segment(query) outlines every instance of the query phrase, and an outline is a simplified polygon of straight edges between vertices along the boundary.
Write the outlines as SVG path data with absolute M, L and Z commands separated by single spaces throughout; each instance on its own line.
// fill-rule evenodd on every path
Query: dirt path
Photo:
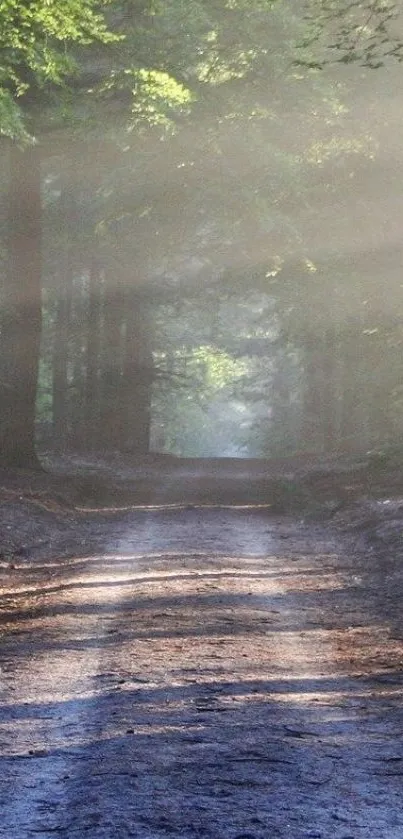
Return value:
M 65 839 L 163 839 L 167 837 L 241 839 L 403 839 L 402 642 L 379 611 L 377 585 L 324 527 L 302 525 L 291 519 L 271 520 L 264 511 L 191 509 L 135 511 L 125 516 L 106 555 L 38 564 L 30 575 L 15 568 L 3 601 L 0 790 L 0 836 L 9 839 L 59 836 Z

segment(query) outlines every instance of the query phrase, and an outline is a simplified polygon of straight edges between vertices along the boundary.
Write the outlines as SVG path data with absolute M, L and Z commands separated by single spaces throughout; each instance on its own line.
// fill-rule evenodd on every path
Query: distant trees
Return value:
M 245 290 L 243 296 L 238 292 L 231 304 L 224 298 L 208 309 L 202 305 L 164 312 L 155 360 L 156 368 L 165 374 L 155 380 L 153 410 L 153 446 L 180 454 L 241 454 L 274 456 L 301 452 L 352 452 L 379 448 L 403 440 L 403 424 L 400 356 L 403 338 L 402 316 L 386 320 L 383 314 L 348 298 L 343 313 L 335 305 L 326 313 L 311 306 L 308 312 L 301 306 L 295 314 L 287 310 L 280 288 L 277 294 L 254 296 Z M 324 271 L 320 278 L 321 284 L 329 286 L 330 278 Z M 220 370 L 220 377 L 211 377 L 214 369 Z M 313 286 L 307 299 L 315 300 Z
M 181 284 L 179 277 L 152 280 L 143 259 L 141 276 L 149 277 L 148 283 L 135 284 L 141 262 L 125 282 L 123 268 L 107 277 L 109 247 L 101 244 L 91 262 L 83 244 L 76 244 L 82 234 L 79 223 L 75 237 L 69 234 L 69 242 L 75 241 L 73 282 L 66 277 L 61 290 L 70 289 L 67 313 L 59 320 L 61 266 L 56 266 L 57 282 L 48 276 L 43 353 L 48 362 L 43 367 L 40 386 L 41 419 L 54 420 L 53 434 L 47 438 L 63 448 L 114 449 L 145 453 L 151 447 L 183 454 L 284 454 L 296 451 L 351 451 L 378 447 L 403 435 L 400 353 L 403 339 L 398 286 L 400 252 L 366 257 L 330 259 L 315 263 L 285 261 L 274 276 L 244 268 L 242 276 L 218 275 L 215 282 Z M 62 399 L 59 403 L 56 389 L 50 402 L 46 400 L 50 370 L 56 371 L 63 361 Z M 385 311 L 382 277 L 386 276 L 396 313 Z M 48 271 L 53 261 L 54 241 L 48 256 Z M 54 199 L 65 208 L 61 195 Z M 56 254 L 64 254 L 59 242 Z
M 376 239 L 377 228 L 368 187 L 376 167 L 379 126 L 374 126 L 375 97 L 364 121 L 348 85 L 318 71 L 326 62 L 310 60 L 330 14 L 337 28 L 341 19 L 337 6 L 319 3 L 315 33 L 302 15 L 283 5 L 255 0 L 239 3 L 138 3 L 68 0 L 58 5 L 40 0 L 32 4 L 16 3 L 13 16 L 6 3 L 1 36 L 6 58 L 0 84 L 0 127 L 10 181 L 1 231 L 3 241 L 2 324 L 0 338 L 0 464 L 36 466 L 35 431 L 58 446 L 147 452 L 150 445 L 207 452 L 225 447 L 225 427 L 234 439 L 226 450 L 264 452 L 363 446 L 400 433 L 399 349 L 401 300 L 397 275 L 398 254 L 386 261 L 365 258 L 366 238 Z M 379 45 L 383 10 L 371 6 L 372 43 Z M 395 318 L 388 318 L 380 291 L 386 277 L 390 284 Z M 368 38 L 345 8 L 346 26 L 355 26 L 353 38 Z M 354 224 L 355 253 L 340 259 Z M 361 201 L 356 220 L 353 208 L 357 193 Z

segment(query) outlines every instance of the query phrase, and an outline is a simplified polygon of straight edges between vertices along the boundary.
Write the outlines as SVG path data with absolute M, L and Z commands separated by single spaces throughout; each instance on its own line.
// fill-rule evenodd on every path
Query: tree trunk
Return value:
M 102 311 L 101 310 L 101 272 L 97 258 L 93 254 L 89 272 L 88 307 L 88 327 L 86 353 L 86 377 L 85 400 L 86 432 L 86 447 L 91 450 L 99 446 L 100 422 L 100 368 Z
M 119 450 L 123 448 L 122 437 L 122 343 L 122 327 L 124 319 L 125 301 L 123 288 L 119 285 L 109 285 L 106 277 L 103 301 L 103 327 L 101 393 L 101 444 L 107 450 Z
M 60 266 L 58 272 L 57 306 L 53 347 L 53 373 L 52 392 L 53 433 L 55 445 L 59 448 L 63 448 L 70 436 L 69 396 L 68 383 L 69 338 L 70 334 L 73 288 L 73 204 L 72 187 L 67 173 L 63 181 L 60 199 L 61 209 L 60 215 L 63 226 L 63 237 L 60 256 Z
M 64 269 L 63 273 L 64 277 L 58 295 L 53 352 L 52 406 L 53 412 L 53 437 L 57 448 L 63 448 L 69 437 L 70 424 L 69 419 L 68 384 L 67 366 L 68 362 L 68 344 L 72 296 L 72 276 L 67 276 L 68 272 Z
M 154 373 L 153 368 L 153 359 L 151 347 L 150 321 L 148 307 L 141 298 L 140 294 L 129 290 L 127 296 L 128 300 L 126 322 L 125 349 L 123 377 L 123 404 L 124 418 L 123 434 L 125 447 L 135 454 L 148 454 L 150 447 L 151 404 Z
M 9 226 L 8 231 L 8 263 L 3 286 L 3 310 L 1 336 L 1 365 L 0 465 L 12 467 L 40 468 L 35 448 L 35 415 L 42 321 L 41 286 L 41 182 L 39 149 L 34 145 L 22 151 L 13 145 L 10 152 Z
M 82 268 L 77 274 L 73 282 L 72 326 L 71 331 L 73 340 L 72 345 L 70 395 L 71 443 L 74 449 L 79 450 L 85 449 L 86 439 L 86 349 L 88 337 L 88 275 Z

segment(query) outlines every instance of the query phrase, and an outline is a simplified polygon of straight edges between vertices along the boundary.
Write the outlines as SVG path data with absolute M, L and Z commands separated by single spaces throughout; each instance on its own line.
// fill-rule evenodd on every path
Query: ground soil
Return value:
M 368 457 L 300 458 L 271 461 L 186 461 L 157 457 L 59 458 L 44 455 L 44 473 L 0 472 L 1 691 L 0 720 L 0 838 L 61 837 L 65 839 L 165 839 L 169 837 L 225 839 L 402 839 L 403 717 L 402 521 L 403 486 L 400 462 Z

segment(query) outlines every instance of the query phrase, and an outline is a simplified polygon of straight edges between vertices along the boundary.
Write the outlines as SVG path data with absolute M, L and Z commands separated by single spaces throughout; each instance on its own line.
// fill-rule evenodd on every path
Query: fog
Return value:
M 353 6 L 333 18 L 319 16 L 316 38 L 301 50 L 306 19 L 298 6 L 230 3 L 220 26 L 200 11 L 197 26 L 189 11 L 162 59 L 168 23 L 176 20 L 175 4 L 155 16 L 154 42 L 146 19 L 147 62 L 159 71 L 141 71 L 131 91 L 111 87 L 105 100 L 90 97 L 118 57 L 80 54 L 83 82 L 73 82 L 70 105 L 64 116 L 34 87 L 25 109 L 36 143 L 15 149 L 8 138 L 1 146 L 3 165 L 1 216 L 3 273 L 2 300 L 2 401 L 5 406 L 2 432 L 3 460 L 30 458 L 29 427 L 34 419 L 36 449 L 126 451 L 142 455 L 151 450 L 183 456 L 262 457 L 305 452 L 372 450 L 399 443 L 403 433 L 401 367 L 403 297 L 400 176 L 403 154 L 401 119 L 400 8 L 385 31 L 381 9 L 371 6 L 367 25 L 361 19 L 362 8 Z M 42 291 L 39 373 L 31 361 L 36 352 L 39 285 Z M 40 158 L 37 184 L 27 185 L 27 170 L 32 172 L 34 152 Z M 198 61 L 184 50 L 184 37 L 193 38 Z M 18 443 L 10 445 L 17 413 L 21 418 Z M 40 210 L 33 193 L 40 188 Z M 34 411 L 27 408 L 35 391 Z

